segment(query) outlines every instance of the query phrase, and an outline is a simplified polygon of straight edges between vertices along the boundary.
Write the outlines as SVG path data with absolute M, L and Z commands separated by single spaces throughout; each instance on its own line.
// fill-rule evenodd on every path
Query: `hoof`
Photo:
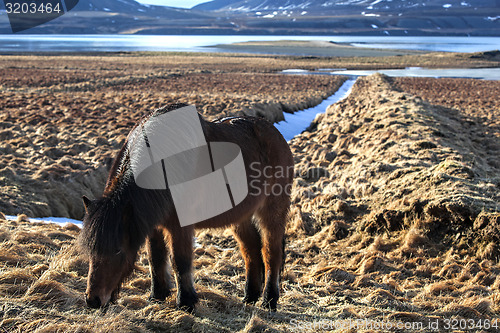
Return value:
M 258 295 L 245 295 L 243 299 L 242 300 L 243 303 L 248 304 L 254 305 L 257 301 L 258 301 L 259 297 Z
M 264 294 L 262 305 L 265 308 L 271 311 L 275 312 L 277 308 L 277 304 L 279 296 L 279 292 L 275 289 L 267 288 Z
M 269 300 L 271 301 L 263 301 L 262 305 L 265 309 L 270 311 L 272 312 L 276 312 L 277 308 L 277 301 L 273 300 Z
M 195 294 L 181 294 L 183 295 L 178 296 L 176 301 L 177 307 L 181 310 L 191 313 L 194 312 L 195 306 L 198 301 L 198 296 Z
M 164 302 L 171 294 L 172 293 L 168 290 L 169 291 L 159 292 L 151 292 L 150 297 L 149 295 L 148 301 L 158 303 Z

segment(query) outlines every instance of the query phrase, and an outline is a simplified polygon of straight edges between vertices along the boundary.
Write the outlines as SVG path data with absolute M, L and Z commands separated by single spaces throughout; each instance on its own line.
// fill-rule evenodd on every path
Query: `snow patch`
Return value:
M 63 217 L 43 217 L 41 218 L 29 218 L 29 222 L 36 223 L 57 224 L 64 227 L 70 224 L 74 224 L 81 228 L 83 226 L 83 222 L 81 221 Z M 7 220 L 17 220 L 17 216 L 7 215 L 6 216 Z
M 448 9 L 446 8 L 450 8 L 453 6 L 450 4 L 445 4 L 441 7 Z
M 301 69 L 285 69 L 287 70 L 282 70 L 282 73 L 289 74 L 296 74 L 309 73 L 309 70 Z

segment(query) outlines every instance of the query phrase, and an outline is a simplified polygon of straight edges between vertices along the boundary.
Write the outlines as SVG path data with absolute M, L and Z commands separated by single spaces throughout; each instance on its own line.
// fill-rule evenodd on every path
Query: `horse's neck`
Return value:
M 175 216 L 175 211 L 172 198 L 170 194 L 169 190 L 149 190 L 140 188 L 135 184 L 135 190 L 130 192 L 131 200 L 133 203 L 134 213 L 137 217 L 139 223 L 144 227 L 152 230 L 172 216 Z

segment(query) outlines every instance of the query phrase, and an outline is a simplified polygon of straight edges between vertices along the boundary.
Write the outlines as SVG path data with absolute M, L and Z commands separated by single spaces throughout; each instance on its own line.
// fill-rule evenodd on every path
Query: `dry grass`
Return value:
M 498 83 L 478 84 L 474 81 L 392 80 L 378 75 L 358 80 L 350 97 L 334 106 L 307 132 L 291 141 L 297 168 L 289 226 L 286 263 L 282 281 L 282 295 L 277 313 L 268 313 L 258 306 L 242 305 L 244 279 L 243 261 L 234 240 L 224 231 L 202 231 L 196 237 L 201 247 L 195 250 L 195 281 L 201 300 L 193 315 L 175 309 L 174 295 L 162 303 L 148 303 L 150 283 L 146 253 L 141 251 L 135 272 L 125 283 L 119 300 L 105 312 L 87 309 L 83 299 L 89 263 L 74 248 L 78 227 L 34 224 L 21 214 L 16 221 L 6 221 L 0 213 L 0 330 L 11 332 L 180 332 L 259 332 L 318 331 L 319 320 L 339 324 L 360 319 L 426 324 L 447 318 L 481 320 L 498 318 L 500 309 L 500 267 L 498 260 L 499 207 L 498 150 L 498 110 L 488 94 Z M 37 56 L 23 58 L 22 66 L 12 64 L 14 56 L 0 59 L 11 67 L 35 70 L 58 67 L 60 71 L 33 75 L 33 82 L 4 81 L 3 94 L 10 94 L 11 100 L 1 99 L 3 135 L 11 142 L 2 141 L 2 206 L 7 207 L 60 207 L 67 210 L 81 203 L 71 196 L 63 203 L 56 192 L 76 179 L 78 187 L 101 189 L 106 168 L 96 169 L 107 153 L 115 151 L 134 118 L 157 105 L 154 96 L 192 98 L 211 95 L 208 105 L 233 105 L 235 111 L 247 99 L 251 103 L 275 101 L 305 102 L 336 89 L 343 79 L 317 77 L 289 77 L 267 74 L 243 74 L 243 70 L 270 71 L 282 66 L 297 67 L 335 60 L 247 57 L 232 57 L 219 64 L 221 57 L 188 57 L 122 55 L 92 58 L 64 56 L 57 59 Z M 437 103 L 427 86 L 457 84 L 474 87 L 481 98 L 476 107 Z M 173 72 L 177 70 L 183 75 L 139 81 L 126 80 L 157 71 Z M 37 149 L 51 150 L 51 163 L 29 158 Z M 120 82 L 120 86 L 113 84 L 96 87 L 99 82 Z M 339 329 L 331 331 L 348 332 L 373 330 Z M 418 328 L 399 331 L 424 332 L 429 330 Z M 465 88 L 457 99 L 471 94 Z M 65 80 L 60 75 L 65 69 L 70 72 Z M 240 89 L 248 91 L 248 96 L 237 95 Z M 274 87 L 260 87 L 266 82 L 273 82 Z M 130 77 L 113 81 L 124 73 Z M 200 67 L 213 72 L 200 74 Z M 481 114 L 492 114 L 483 122 Z M 38 119 L 36 115 L 45 115 L 49 120 Z M 38 59 L 39 68 L 30 68 Z M 25 181 L 38 176 L 36 183 Z M 118 116 L 113 111 L 123 106 Z M 206 86 L 212 79 L 217 85 Z

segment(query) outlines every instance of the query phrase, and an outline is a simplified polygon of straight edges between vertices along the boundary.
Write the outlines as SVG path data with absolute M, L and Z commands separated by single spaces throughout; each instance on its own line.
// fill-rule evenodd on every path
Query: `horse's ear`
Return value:
M 90 208 L 91 201 L 87 196 L 83 195 L 82 197 L 86 213 L 87 211 L 88 213 L 89 206 Z

